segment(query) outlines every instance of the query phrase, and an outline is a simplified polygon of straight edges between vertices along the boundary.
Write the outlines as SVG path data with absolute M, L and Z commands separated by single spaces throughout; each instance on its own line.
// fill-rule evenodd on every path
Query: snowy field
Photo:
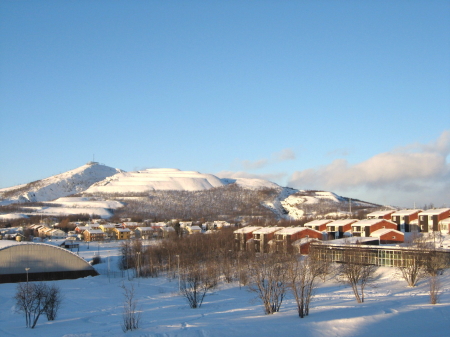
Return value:
M 448 270 L 441 279 L 443 292 L 439 304 L 430 306 L 426 279 L 422 281 L 414 288 L 408 288 L 394 268 L 379 268 L 374 288 L 367 288 L 366 303 L 357 304 L 351 289 L 332 280 L 320 284 L 308 318 L 299 319 L 295 302 L 290 294 L 283 304 L 280 312 L 273 315 L 264 315 L 262 303 L 251 293 L 236 283 L 223 283 L 206 297 L 200 309 L 190 309 L 185 299 L 179 296 L 177 279 L 169 280 L 165 277 L 129 280 L 126 274 L 123 279 L 118 271 L 112 278 L 107 275 L 108 265 L 111 272 L 117 270 L 118 249 L 116 243 L 102 244 L 90 243 L 89 250 L 84 242 L 79 254 L 89 261 L 98 251 L 104 262 L 96 266 L 103 274 L 99 276 L 73 280 L 55 281 L 65 296 L 56 321 L 48 322 L 45 316 L 41 317 L 35 329 L 26 329 L 23 315 L 15 312 L 14 296 L 16 284 L 0 284 L 0 336 L 54 336 L 77 337 L 104 336 L 214 336 L 306 336 L 319 337 L 342 336 L 386 337 L 415 336 L 450 336 L 450 276 Z M 134 284 L 142 312 L 141 329 L 126 333 L 122 332 L 123 291 L 120 287 L 123 283 L 127 285 Z

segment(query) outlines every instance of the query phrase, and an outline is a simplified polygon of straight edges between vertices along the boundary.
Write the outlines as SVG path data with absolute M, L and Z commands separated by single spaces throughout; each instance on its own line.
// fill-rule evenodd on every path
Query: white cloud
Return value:
M 429 144 L 415 144 L 389 152 L 378 154 L 367 160 L 351 166 L 345 159 L 338 159 L 323 167 L 294 172 L 288 185 L 298 188 L 348 191 L 365 190 L 368 197 L 372 191 L 384 192 L 387 196 L 400 202 L 400 198 L 423 196 L 435 198 L 429 202 L 441 203 L 450 202 L 448 198 L 449 194 L 444 188 L 450 178 L 450 166 L 446 159 L 450 152 L 450 132 L 445 130 L 436 141 Z M 412 192 L 416 196 L 407 196 Z
M 261 174 L 255 174 L 242 171 L 234 172 L 236 171 L 222 171 L 215 174 L 215 175 L 220 178 L 229 178 L 233 179 L 240 178 L 261 179 L 268 180 L 272 182 L 275 182 L 283 180 L 288 175 L 285 173 Z
M 289 148 L 285 148 L 287 149 L 284 149 L 279 152 L 273 154 L 272 157 L 275 162 L 281 162 L 291 160 L 295 160 L 296 158 L 295 152 L 291 149 Z
M 255 170 L 263 168 L 275 163 L 284 162 L 284 161 L 293 160 L 296 158 L 295 152 L 291 148 L 287 148 L 275 153 L 270 156 L 270 159 L 264 158 L 257 160 L 253 161 L 247 160 L 242 160 L 237 162 L 239 166 L 246 170 Z
M 268 160 L 266 159 L 261 159 L 256 161 L 243 160 L 241 163 L 241 164 L 244 169 L 251 170 L 262 168 L 268 165 Z

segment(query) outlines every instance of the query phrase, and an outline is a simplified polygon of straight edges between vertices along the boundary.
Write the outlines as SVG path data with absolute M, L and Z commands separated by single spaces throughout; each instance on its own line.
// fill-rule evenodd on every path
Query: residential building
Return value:
M 237 251 L 243 251 L 248 249 L 247 246 L 247 242 L 253 238 L 253 232 L 256 230 L 260 229 L 262 227 L 251 226 L 247 226 L 249 227 L 243 227 L 234 231 L 234 246 Z
M 423 211 L 419 209 L 412 209 L 408 210 L 402 210 L 395 212 L 391 214 L 391 220 L 397 224 L 397 230 L 404 232 L 415 232 L 419 231 L 418 222 L 418 214 Z
M 176 233 L 174 228 L 172 227 L 159 227 L 160 232 L 163 238 L 167 238 L 176 236 Z
M 123 222 L 122 224 L 122 228 L 127 228 L 131 230 L 132 231 L 134 231 L 137 227 L 141 226 L 141 224 L 137 222 Z
M 268 253 L 269 251 L 269 242 L 274 238 L 275 232 L 279 231 L 280 230 L 284 228 L 282 227 L 263 227 L 253 232 L 253 236 L 254 248 L 256 252 L 264 253 Z
M 103 224 L 99 225 L 99 229 L 103 231 L 105 234 L 105 238 L 112 239 L 114 239 L 115 235 L 115 234 L 114 230 L 118 227 L 114 225 L 116 224 L 107 223 L 109 224 Z
M 137 227 L 135 231 L 135 237 L 139 239 L 142 239 L 147 240 L 153 238 L 154 229 L 151 227 Z
M 84 240 L 88 242 L 93 241 L 103 241 L 105 238 L 105 233 L 102 231 L 100 230 L 88 229 L 83 231 Z
M 439 226 L 439 228 L 442 234 L 450 234 L 450 218 L 446 218 L 446 219 L 440 221 Z
M 189 234 L 197 234 L 202 232 L 202 229 L 198 226 L 193 225 L 189 226 L 190 225 L 186 226 L 186 229 Z
M 308 222 L 304 224 L 304 227 L 314 229 L 322 232 L 326 232 L 327 230 L 327 224 L 328 224 L 334 220 L 330 219 L 325 219 L 323 220 L 315 220 Z
M 47 237 L 51 239 L 65 239 L 67 236 L 67 234 L 63 231 L 59 229 L 51 229 L 51 230 L 47 232 Z
M 370 235 L 370 237 L 378 237 L 380 241 L 378 242 L 381 244 L 388 244 L 403 243 L 404 241 L 404 233 L 395 229 L 385 228 L 381 229 L 380 229 L 373 231 Z
M 370 237 L 371 233 L 375 232 L 377 230 L 386 228 L 393 229 L 397 229 L 397 224 L 391 221 L 383 219 L 368 219 L 366 220 L 362 220 L 356 222 L 351 225 L 352 229 L 352 235 L 358 237 Z
M 343 219 L 339 220 L 333 221 L 327 224 L 326 225 L 326 231 L 328 235 L 328 240 L 343 238 L 345 234 L 343 233 L 348 233 L 350 237 L 351 235 L 351 225 L 359 220 L 356 219 Z
M 291 253 L 293 250 L 293 244 L 299 240 L 306 238 L 322 240 L 323 236 L 322 232 L 310 228 L 302 227 L 288 227 L 280 230 L 276 232 L 273 239 L 273 243 L 270 248 L 271 248 L 271 252 L 286 253 Z
M 450 217 L 450 208 L 442 208 L 440 209 L 432 209 L 421 212 L 418 214 L 419 218 L 419 226 L 421 232 L 428 232 L 439 231 L 440 229 L 439 225 L 441 221 L 445 219 Z
M 131 235 L 131 230 L 128 228 L 115 228 L 113 229 L 114 237 L 117 240 L 129 240 Z

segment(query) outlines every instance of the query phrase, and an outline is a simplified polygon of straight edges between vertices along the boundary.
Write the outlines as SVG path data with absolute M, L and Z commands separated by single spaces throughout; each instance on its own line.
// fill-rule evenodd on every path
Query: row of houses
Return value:
M 367 214 L 367 219 L 383 219 L 392 221 L 398 225 L 398 230 L 404 232 L 414 232 L 414 231 L 427 233 L 440 231 L 444 234 L 449 234 L 450 218 L 450 208 L 438 208 L 440 209 L 419 210 L 421 209 L 403 210 L 397 211 L 393 210 L 379 211 Z
M 404 233 L 411 231 L 425 232 L 440 231 L 444 234 L 448 234 L 448 227 L 450 223 L 450 209 L 435 209 L 426 211 L 417 210 L 389 211 L 379 211 L 367 214 L 367 219 L 315 220 L 306 223 L 301 227 L 244 227 L 234 231 L 235 249 L 239 251 L 250 250 L 263 253 L 276 252 L 289 252 L 294 250 L 303 254 L 307 253 L 312 241 L 336 240 L 353 237 L 355 242 L 363 242 L 373 244 L 396 244 L 404 242 Z
M 63 231 L 59 229 L 55 228 L 51 228 L 47 226 L 38 224 L 36 225 L 32 225 L 29 227 L 32 231 L 34 237 L 38 237 L 42 239 L 50 239 L 54 240 L 59 239 L 63 239 L 67 237 L 67 234 Z
M 126 222 L 118 224 L 90 224 L 83 226 L 76 226 L 75 231 L 76 235 L 81 235 L 84 241 L 124 240 L 134 238 L 142 239 L 146 240 L 154 238 L 167 238 L 176 234 L 174 227 L 170 226 L 163 222 L 157 223 L 151 223 L 146 226 L 142 223 L 129 223 Z M 202 228 L 198 226 L 190 224 L 185 224 L 181 226 L 182 230 L 188 234 L 196 234 L 202 232 Z

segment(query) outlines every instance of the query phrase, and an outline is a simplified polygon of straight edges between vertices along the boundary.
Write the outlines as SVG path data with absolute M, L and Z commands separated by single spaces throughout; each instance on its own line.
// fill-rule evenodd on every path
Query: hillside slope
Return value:
M 121 170 L 91 162 L 78 168 L 50 177 L 26 184 L 8 188 L 0 189 L 0 205 L 5 205 L 17 202 L 37 202 L 48 201 L 78 193 L 83 192 L 93 184 L 106 178 L 121 172 Z
M 164 191 L 172 190 L 185 191 L 196 191 L 209 189 L 215 187 L 220 187 L 225 184 L 218 178 L 211 174 L 202 174 L 198 172 L 190 171 L 182 171 L 178 169 L 146 169 L 146 170 L 131 172 L 123 172 L 107 178 L 94 184 L 84 192 L 88 194 L 102 193 L 103 194 L 134 194 L 157 190 Z

